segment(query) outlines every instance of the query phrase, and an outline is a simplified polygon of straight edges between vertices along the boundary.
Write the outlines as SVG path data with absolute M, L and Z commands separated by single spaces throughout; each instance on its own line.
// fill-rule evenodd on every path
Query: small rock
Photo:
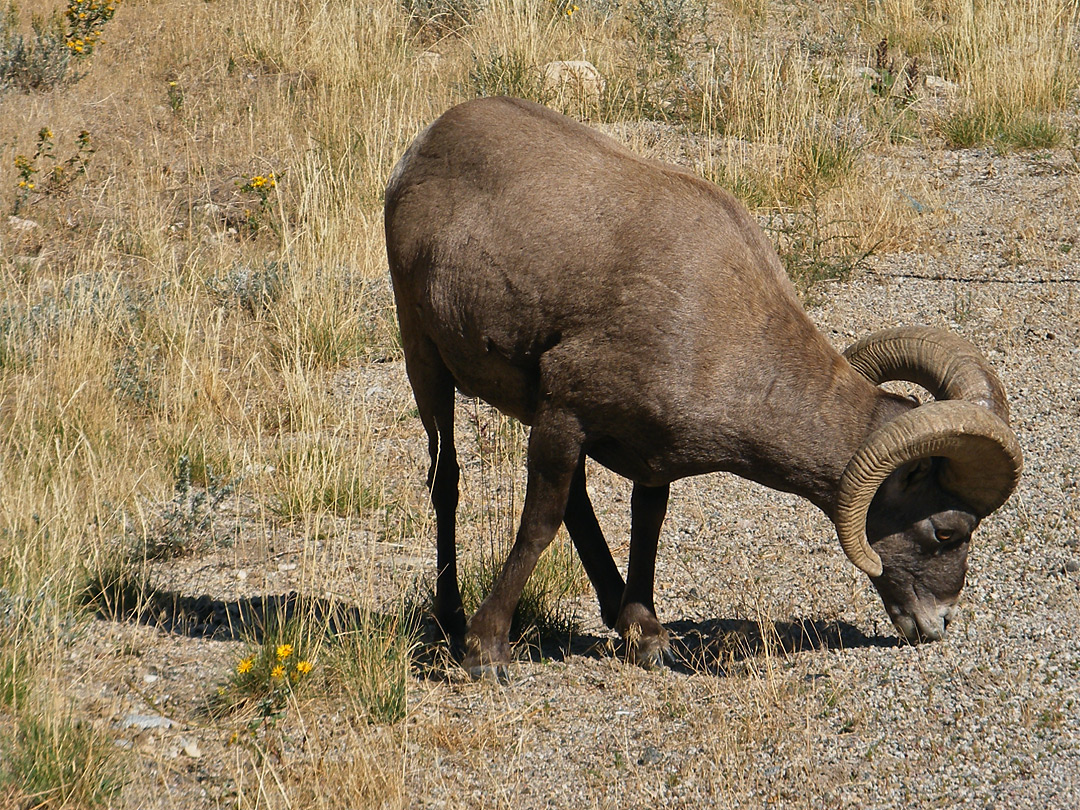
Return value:
M 427 50 L 416 55 L 415 63 L 423 73 L 436 74 L 438 73 L 442 59 L 442 55 L 435 51 Z
M 654 765 L 659 763 L 662 759 L 662 754 L 655 746 L 647 744 L 641 756 L 638 761 L 638 765 Z
M 924 85 L 928 91 L 936 95 L 949 96 L 959 95 L 960 90 L 959 85 L 942 77 L 929 74 L 924 77 Z
M 1075 573 L 1080 571 L 1080 563 L 1074 560 L 1068 560 L 1064 565 L 1064 571 L 1067 573 Z
M 8 217 L 8 225 L 14 230 L 22 232 L 28 232 L 40 227 L 38 223 L 32 220 L 21 218 L 13 215 Z
M 203 755 L 196 741 L 191 740 L 181 737 L 179 741 L 182 752 L 187 756 L 194 759 L 200 758 Z
M 140 730 L 145 730 L 157 728 L 170 728 L 174 725 L 173 721 L 159 715 L 131 713 L 125 716 L 121 724 L 122 728 L 136 728 Z

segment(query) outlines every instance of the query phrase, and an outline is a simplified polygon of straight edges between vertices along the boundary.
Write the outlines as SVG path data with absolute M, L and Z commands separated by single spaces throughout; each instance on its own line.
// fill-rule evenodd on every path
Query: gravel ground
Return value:
M 383 758 L 396 786 L 367 803 L 424 807 L 663 807 L 1064 808 L 1080 807 L 1080 563 L 1076 530 L 1080 501 L 1075 444 L 1080 417 L 1080 318 L 1074 299 L 1080 292 L 1076 217 L 1080 204 L 1075 164 L 1067 152 L 1003 156 L 987 150 L 942 153 L 910 148 L 880 159 L 881 172 L 918 177 L 937 195 L 928 237 L 916 251 L 877 255 L 855 279 L 819 288 L 810 315 L 839 349 L 875 329 L 898 324 L 929 324 L 959 331 L 988 353 L 1008 391 L 1027 466 L 1019 490 L 976 534 L 962 613 L 942 643 L 901 647 L 869 582 L 846 562 L 829 521 L 800 499 L 718 474 L 675 484 L 658 560 L 657 609 L 673 633 L 677 661 L 666 671 L 646 672 L 621 662 L 589 596 L 576 599 L 580 633 L 568 644 L 518 662 L 508 687 L 470 683 L 451 666 L 411 680 L 407 721 L 359 739 L 346 735 L 336 710 L 301 709 L 304 726 L 287 738 L 299 753 L 317 737 L 328 762 L 358 762 L 361 744 Z M 137 752 L 138 771 L 123 797 L 128 807 L 229 806 L 267 771 L 247 762 L 224 730 L 201 719 L 195 708 L 240 654 L 239 642 L 100 620 L 72 652 L 71 671 L 84 703 L 109 720 L 119 744 Z M 394 582 L 433 569 L 433 526 L 425 521 L 404 543 L 388 543 L 371 526 L 328 526 L 307 546 L 296 529 L 269 530 L 239 504 L 233 516 L 245 535 L 262 532 L 261 540 L 161 568 L 157 587 L 188 597 L 223 599 L 296 591 L 353 598 L 390 597 Z M 343 373 L 337 390 L 366 408 L 396 415 L 408 412 L 410 399 L 401 362 L 375 363 Z M 417 420 L 374 434 L 378 455 L 394 466 L 395 485 L 423 509 L 424 444 Z M 630 487 L 598 469 L 589 486 L 618 559 L 625 559 Z M 467 543 L 478 506 L 489 497 L 467 456 L 462 520 Z M 142 729 L 124 719 L 149 711 L 176 721 L 171 728 Z M 327 781 L 321 806 L 360 806 L 343 795 L 336 800 Z M 287 755 L 275 775 L 291 772 Z M 473 407 L 462 401 L 465 425 Z

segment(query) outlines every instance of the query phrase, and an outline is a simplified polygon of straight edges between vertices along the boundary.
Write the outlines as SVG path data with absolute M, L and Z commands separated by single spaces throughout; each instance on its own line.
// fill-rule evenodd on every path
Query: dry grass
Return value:
M 849 16 L 845 4 L 828 4 L 817 14 L 773 0 L 732 0 L 704 15 L 691 2 L 582 3 L 577 12 L 547 0 L 502 0 L 470 5 L 238 0 L 124 1 L 81 78 L 44 91 L 0 93 L 0 439 L 0 652 L 37 682 L 27 705 L 6 699 L 0 714 L 7 729 L 36 714 L 60 751 L 59 731 L 76 702 L 60 679 L 35 677 L 58 669 L 82 620 L 78 600 L 87 581 L 119 567 L 141 579 L 157 576 L 153 562 L 124 556 L 159 537 L 182 459 L 196 491 L 227 481 L 246 523 L 242 537 L 199 527 L 204 543 L 179 547 L 178 556 L 221 552 L 226 535 L 241 548 L 222 552 L 273 560 L 276 536 L 299 537 L 302 582 L 319 596 L 325 568 L 357 564 L 340 543 L 374 544 L 428 542 L 432 532 L 420 482 L 424 461 L 417 419 L 379 395 L 340 390 L 343 369 L 399 357 L 382 243 L 381 192 L 390 168 L 415 134 L 449 105 L 493 88 L 551 101 L 539 68 L 552 59 L 590 59 L 607 80 L 600 98 L 571 98 L 566 111 L 636 137 L 644 119 L 683 144 L 682 161 L 734 189 L 771 225 L 803 287 L 846 272 L 865 251 L 918 245 L 921 225 L 908 199 L 935 212 L 935 190 L 879 176 L 866 164 L 891 138 L 875 117 L 884 103 L 858 74 L 880 36 L 959 83 L 963 95 L 947 116 L 975 115 L 974 140 L 994 140 L 1005 122 L 1051 119 L 1073 103 L 1076 89 L 1075 4 L 1056 0 L 864 3 Z M 499 776 L 477 764 L 492 750 L 520 750 L 538 713 L 508 711 L 478 724 L 438 718 L 420 730 L 320 724 L 328 701 L 312 695 L 286 705 L 287 725 L 230 750 L 226 768 L 235 806 L 405 806 L 416 745 L 431 747 L 494 784 Z M 465 558 L 499 560 L 522 498 L 523 431 L 497 414 L 477 411 L 469 432 L 481 469 L 462 507 Z M 746 695 L 717 694 L 715 714 L 693 716 L 717 752 L 710 772 L 696 775 L 729 796 L 748 765 L 747 747 L 787 739 L 790 721 L 779 716 L 793 696 L 773 693 L 768 660 L 743 680 Z M 39 178 L 79 152 L 79 132 L 89 131 L 92 147 L 84 177 L 20 193 L 15 157 L 32 155 L 43 127 L 52 131 L 54 159 L 38 158 Z M 587 588 L 563 541 L 547 558 L 538 597 L 559 605 Z M 374 569 L 356 573 L 356 599 L 403 599 L 408 576 L 391 577 L 400 593 L 377 592 Z M 913 138 L 932 140 L 941 129 L 926 116 L 915 118 Z M 66 8 L 63 0 L 34 5 L 43 15 Z M 702 699 L 692 691 L 669 696 L 674 705 Z M 682 38 L 650 39 L 661 28 Z M 272 188 L 252 183 L 273 173 Z

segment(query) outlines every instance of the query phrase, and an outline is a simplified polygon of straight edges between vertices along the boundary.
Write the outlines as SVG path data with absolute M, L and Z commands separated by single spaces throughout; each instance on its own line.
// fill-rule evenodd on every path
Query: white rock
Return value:
M 593 105 L 598 104 L 606 83 L 599 71 L 592 63 L 584 60 L 551 61 L 541 67 L 543 87 L 546 91 L 553 94 L 558 102 L 563 103 L 570 101 L 583 101 Z
M 415 62 L 421 72 L 434 74 L 438 72 L 442 59 L 442 55 L 435 51 L 427 50 L 416 55 Z
M 179 741 L 182 752 L 187 756 L 194 759 L 200 758 L 203 754 L 196 741 L 191 740 L 181 737 Z
M 174 725 L 173 721 L 159 715 L 131 713 L 125 716 L 121 724 L 122 728 L 136 728 L 140 730 L 145 730 L 157 728 L 170 728 Z
M 8 217 L 8 225 L 14 230 L 22 232 L 28 232 L 40 227 L 38 223 L 32 220 L 22 218 L 13 215 Z
M 959 85 L 942 77 L 930 74 L 924 76 L 924 85 L 928 91 L 936 95 L 949 96 L 959 95 L 960 89 Z

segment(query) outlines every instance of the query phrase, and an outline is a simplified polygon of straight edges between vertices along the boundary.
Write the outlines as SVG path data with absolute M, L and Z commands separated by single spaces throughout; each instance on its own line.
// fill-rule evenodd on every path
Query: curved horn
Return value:
M 938 400 L 965 400 L 988 408 L 1008 425 L 1009 411 L 1004 389 L 988 362 L 975 346 L 965 339 L 943 330 L 927 327 L 899 327 L 874 333 L 849 347 L 843 354 L 854 368 L 876 385 L 889 380 L 902 380 L 915 383 L 927 389 Z
M 874 431 L 848 463 L 839 484 L 836 526 L 841 545 L 851 561 L 871 577 L 881 576 L 882 568 L 880 559 L 870 546 L 865 532 L 867 509 L 883 480 L 902 464 L 919 458 L 942 457 L 949 459 L 940 477 L 942 485 L 968 503 L 981 518 L 999 508 L 1014 490 L 1022 468 L 1022 454 L 1016 438 L 1005 422 L 981 405 L 961 400 L 932 402 L 911 410 Z

